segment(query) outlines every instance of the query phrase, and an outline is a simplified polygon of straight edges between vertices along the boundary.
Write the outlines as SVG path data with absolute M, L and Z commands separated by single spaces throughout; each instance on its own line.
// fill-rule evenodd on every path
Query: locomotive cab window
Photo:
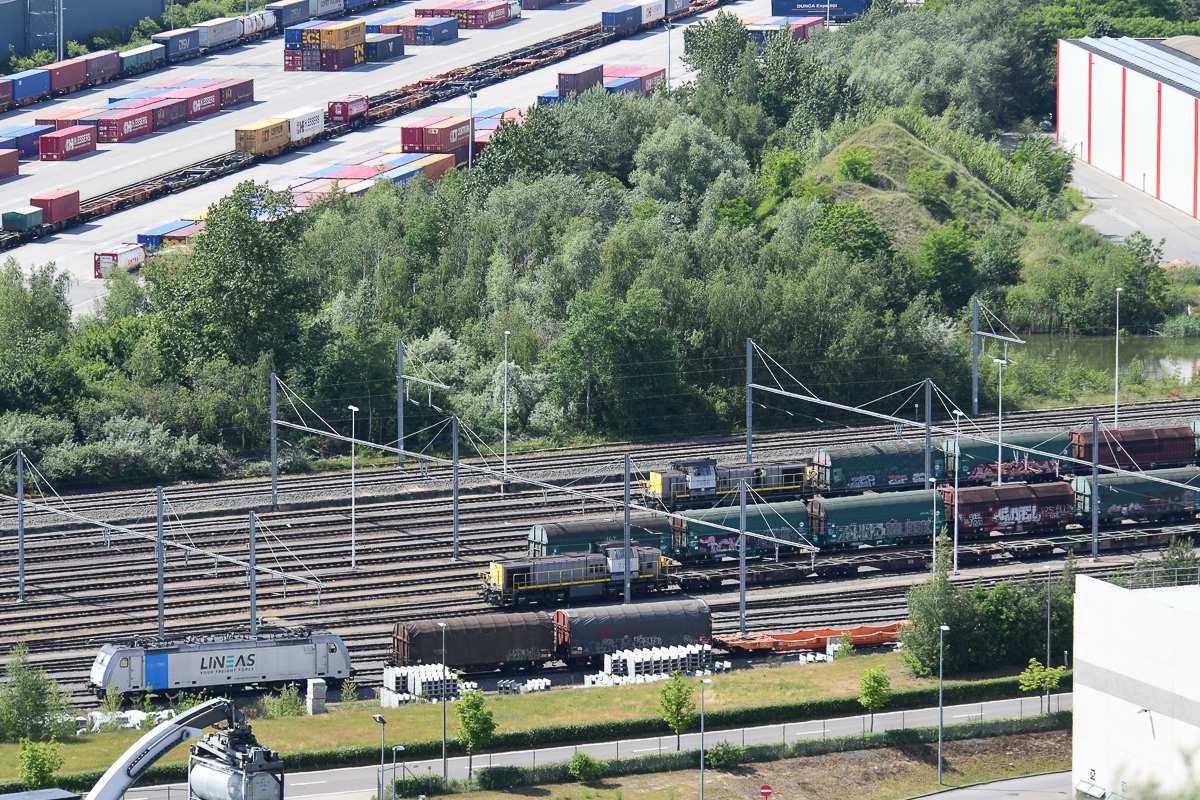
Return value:
M 119 662 L 119 668 L 128 668 L 129 664 L 129 657 L 122 657 Z
M 328 652 L 332 653 L 336 653 L 338 649 L 336 643 L 328 643 Z

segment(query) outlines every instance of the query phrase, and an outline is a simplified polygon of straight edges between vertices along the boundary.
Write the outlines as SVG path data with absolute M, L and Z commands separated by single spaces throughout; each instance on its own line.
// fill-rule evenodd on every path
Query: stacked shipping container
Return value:
M 415 9 L 417 18 L 454 18 L 458 23 L 460 28 L 483 29 L 494 27 L 508 22 L 510 18 L 509 3 L 505 0 L 496 0 L 492 2 L 441 2 Z
M 312 21 L 289 27 L 285 30 L 284 71 L 341 71 L 366 62 L 366 24 L 363 20 L 332 22 Z

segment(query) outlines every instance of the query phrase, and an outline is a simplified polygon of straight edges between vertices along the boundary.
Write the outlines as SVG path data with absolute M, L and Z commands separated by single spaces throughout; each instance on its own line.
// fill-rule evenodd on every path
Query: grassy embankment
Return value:
M 856 696 L 859 677 L 865 669 L 881 664 L 892 678 L 893 691 L 931 686 L 934 680 L 913 678 L 904 668 L 898 653 L 860 656 L 831 664 L 811 665 L 786 664 L 775 668 L 748 669 L 713 677 L 714 685 L 705 693 L 708 710 L 756 706 L 771 702 L 796 701 L 825 697 Z M 556 690 L 542 694 L 489 697 L 488 704 L 497 717 L 500 730 L 518 730 L 549 724 L 569 724 L 656 716 L 660 683 L 622 687 Z M 376 704 L 363 702 L 337 708 L 324 716 L 253 721 L 254 731 L 262 743 L 285 753 L 378 743 L 379 729 L 370 716 L 380 711 Z M 137 730 L 74 737 L 62 743 L 63 773 L 106 768 L 140 735 Z M 388 721 L 388 738 L 391 743 L 441 738 L 441 708 L 435 705 L 415 705 L 383 712 Z M 16 779 L 16 744 L 0 744 L 0 781 Z M 185 762 L 187 747 L 176 747 L 161 763 Z M 456 726 L 451 716 L 451 732 Z

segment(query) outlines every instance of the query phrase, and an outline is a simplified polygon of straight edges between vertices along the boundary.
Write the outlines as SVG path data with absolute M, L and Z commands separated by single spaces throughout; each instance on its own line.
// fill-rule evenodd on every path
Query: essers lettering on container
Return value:
M 193 112 L 197 112 L 215 104 L 215 96 L 210 94 L 195 99 L 193 100 L 192 107 Z
M 139 116 L 129 120 L 125 120 L 122 124 L 122 134 L 128 134 L 139 130 L 148 126 L 148 118 L 145 116 Z
M 89 133 L 66 139 L 64 145 L 66 150 L 72 150 L 88 145 L 91 141 L 91 134 Z

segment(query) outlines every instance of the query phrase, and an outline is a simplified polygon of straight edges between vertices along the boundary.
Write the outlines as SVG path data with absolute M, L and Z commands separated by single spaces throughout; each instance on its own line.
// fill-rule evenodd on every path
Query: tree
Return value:
M 839 203 L 830 206 L 815 227 L 818 240 L 823 246 L 844 252 L 856 260 L 870 261 L 880 254 L 889 254 L 893 251 L 891 234 L 883 227 L 874 213 L 857 203 Z
M 851 657 L 855 654 L 855 648 L 853 644 L 853 637 L 850 629 L 848 627 L 840 637 L 838 649 L 835 652 L 834 656 L 835 660 L 839 660 Z
M 1164 270 L 1159 266 L 1163 258 L 1161 247 L 1165 239 L 1156 244 L 1139 230 L 1126 236 L 1120 247 L 1122 256 L 1117 278 L 1123 290 L 1121 296 L 1121 314 L 1122 324 L 1137 329 L 1144 329 L 1159 322 L 1163 316 L 1167 300 L 1168 283 Z
M 1087 25 L 1088 35 L 1093 38 L 1114 38 L 1120 35 L 1116 24 L 1111 18 L 1104 14 L 1097 14 L 1090 18 Z
M 38 790 L 52 787 L 58 784 L 53 774 L 63 766 L 63 759 L 59 752 L 59 744 L 52 738 L 49 742 L 39 743 L 21 736 L 18 752 L 18 776 L 27 790 Z
M 516 176 L 524 175 L 535 178 L 562 168 L 561 157 L 565 138 L 560 120 L 547 106 L 535 105 L 530 110 L 524 122 L 519 125 L 513 120 L 503 121 L 490 138 L 488 145 L 475 163 L 476 169 L 472 177 L 484 188 L 500 186 Z
M 860 678 L 859 685 L 859 703 L 871 713 L 871 729 L 873 732 L 873 716 L 876 711 L 884 707 L 891 701 L 891 685 L 890 678 L 881 666 L 865 670 Z
M 477 689 L 463 692 L 461 699 L 454 705 L 459 724 L 456 735 L 468 753 L 469 759 L 469 780 L 473 772 L 473 754 L 489 744 L 497 727 L 497 723 L 492 711 L 485 708 L 485 699 L 483 693 Z
M 741 57 L 750 41 L 748 32 L 737 16 L 722 9 L 715 18 L 703 20 L 684 29 L 685 50 L 682 60 L 690 67 L 698 72 L 701 79 L 709 79 L 724 93 L 728 92 L 738 69 Z
M 0 741 L 17 741 L 24 738 L 37 742 L 50 740 L 68 735 L 73 732 L 75 710 L 70 703 L 69 694 L 43 672 L 30 664 L 28 649 L 24 643 L 17 643 L 10 651 L 6 673 L 7 681 L 0 689 Z
M 634 158 L 636 167 L 630 176 L 631 183 L 643 194 L 661 207 L 671 206 L 678 209 L 683 222 L 692 223 L 709 189 L 722 173 L 729 173 L 732 177 L 749 182 L 749 166 L 742 151 L 734 143 L 719 135 L 694 116 L 675 117 L 667 128 L 655 131 L 640 146 Z
M 73 367 L 63 355 L 63 349 L 69 339 L 71 310 L 67 295 L 71 280 L 68 274 L 57 272 L 53 262 L 34 267 L 27 273 L 17 261 L 9 257 L 0 270 L 0 408 L 47 413 L 68 411 L 82 390 L 81 382 Z
M 680 672 L 673 672 L 670 679 L 664 685 L 660 692 L 659 705 L 660 717 L 677 736 L 677 752 L 680 748 L 681 734 L 690 726 L 695 716 L 696 704 L 694 697 L 694 688 Z
M 209 210 L 205 228 L 197 236 L 193 255 L 174 269 L 147 267 L 154 309 L 152 330 L 163 356 L 178 375 L 188 363 L 224 357 L 234 364 L 251 365 L 265 352 L 274 352 L 278 367 L 284 367 L 301 342 L 301 318 L 315 307 L 315 295 L 289 270 L 288 251 L 299 236 L 302 215 L 295 214 L 291 195 L 247 180 Z
M 869 186 L 874 184 L 877 178 L 872 169 L 873 155 L 867 148 L 857 145 L 846 148 L 838 157 L 835 169 L 835 177 L 839 180 L 862 183 Z
M 918 266 L 927 292 L 931 295 L 939 295 L 949 309 L 960 308 L 970 297 L 975 287 L 974 266 L 974 248 L 971 238 L 964 225 L 959 220 L 951 220 L 945 224 L 932 228 L 920 241 L 918 251 Z
M 1041 710 L 1041 697 L 1040 693 L 1045 685 L 1044 678 L 1046 671 L 1045 667 L 1035 658 L 1031 658 L 1027 667 L 1019 674 L 1019 690 L 1023 692 L 1035 692 L 1039 693 L 1039 713 Z
M 581 783 L 586 784 L 594 783 L 604 776 L 607 767 L 606 763 L 582 751 L 576 751 L 571 758 L 568 769 L 569 774 Z

